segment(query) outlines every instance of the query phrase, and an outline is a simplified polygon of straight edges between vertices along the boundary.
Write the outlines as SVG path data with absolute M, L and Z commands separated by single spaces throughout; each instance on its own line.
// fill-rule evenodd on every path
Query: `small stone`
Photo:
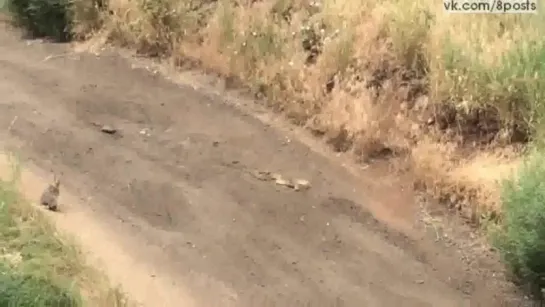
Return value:
M 141 130 L 140 133 L 141 135 L 150 136 L 151 136 L 151 134 L 149 130 L 150 129 L 145 128 Z
M 108 134 L 115 134 L 117 131 L 117 129 L 116 129 L 111 126 L 107 125 L 103 125 L 101 128 L 101 131 Z
M 305 190 L 310 188 L 310 186 L 311 186 L 309 181 L 304 179 L 298 179 L 295 181 L 295 185 L 294 185 L 296 190 Z
M 271 176 L 272 179 L 277 180 L 283 180 L 282 175 L 277 173 L 272 173 Z
M 278 185 L 286 186 L 291 187 L 293 186 L 291 182 L 287 180 L 280 178 L 279 178 L 275 180 L 275 183 Z
M 429 104 L 429 100 L 427 96 L 421 96 L 416 99 L 414 107 L 415 111 L 426 110 Z
M 259 180 L 263 181 L 267 181 L 271 179 L 271 173 L 267 171 L 255 171 L 251 173 L 253 174 L 252 175 Z
M 429 118 L 428 118 L 426 123 L 428 124 L 426 125 L 433 125 L 435 122 L 435 118 L 431 117 Z

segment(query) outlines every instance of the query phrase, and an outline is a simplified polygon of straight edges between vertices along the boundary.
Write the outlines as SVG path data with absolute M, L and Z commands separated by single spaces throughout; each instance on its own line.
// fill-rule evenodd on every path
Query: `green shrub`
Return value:
M 516 178 L 512 178 L 504 183 L 502 196 L 504 217 L 500 230 L 496 234 L 494 241 L 506 263 L 514 274 L 536 294 L 541 295 L 540 290 L 545 288 L 545 157 L 542 151 L 535 150 L 531 153 Z
M 66 41 L 70 38 L 71 28 L 71 17 L 69 13 L 71 4 L 70 0 L 8 0 L 8 9 L 13 16 L 16 24 L 24 29 L 34 37 L 49 37 L 61 41 Z

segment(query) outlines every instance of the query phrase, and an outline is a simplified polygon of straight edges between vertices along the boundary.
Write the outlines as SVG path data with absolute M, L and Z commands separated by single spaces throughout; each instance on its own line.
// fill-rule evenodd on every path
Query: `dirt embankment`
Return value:
M 264 304 L 370 306 L 512 306 L 521 302 L 502 278 L 496 262 L 471 260 L 456 245 L 433 241 L 420 226 L 419 207 L 412 202 L 411 190 L 393 176 L 383 176 L 373 168 L 366 170 L 339 166 L 339 158 L 302 142 L 297 134 L 281 123 L 263 123 L 268 114 L 249 107 L 229 105 L 213 93 L 166 81 L 161 77 L 139 69 L 131 69 L 129 61 L 107 52 L 98 57 L 89 54 L 72 52 L 67 46 L 23 41 L 10 30 L 0 31 L 0 95 L 0 127 L 4 147 L 18 153 L 44 177 L 50 169 L 62 173 L 65 192 L 60 213 L 51 216 L 63 229 L 76 235 L 92 258 L 105 267 L 114 281 L 120 282 L 133 298 L 148 306 L 230 306 L 254 306 Z M 286 178 L 303 178 L 311 183 L 311 189 L 298 191 L 257 177 L 254 171 L 268 171 L 280 174 Z M 112 135 L 101 132 L 96 123 L 114 126 L 119 131 Z M 28 185 L 39 185 L 44 183 L 32 175 Z

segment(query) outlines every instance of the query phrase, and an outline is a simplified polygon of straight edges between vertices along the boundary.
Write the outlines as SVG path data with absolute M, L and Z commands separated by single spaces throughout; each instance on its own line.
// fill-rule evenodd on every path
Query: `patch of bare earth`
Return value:
M 44 182 L 38 179 L 53 170 L 62 174 L 63 186 L 60 213 L 50 215 L 64 230 L 77 236 L 96 263 L 101 263 L 114 281 L 122 284 L 131 297 L 145 306 L 255 306 L 260 305 L 429 306 L 513 306 L 526 303 L 503 278 L 498 262 L 483 252 L 468 260 L 461 253 L 464 246 L 437 239 L 437 232 L 422 222 L 422 211 L 406 181 L 388 173 L 387 166 L 373 165 L 363 170 L 345 158 L 336 156 L 298 129 L 292 129 L 258 106 L 239 98 L 233 101 L 227 91 L 218 96 L 209 86 L 169 82 L 160 75 L 129 67 L 133 62 L 107 50 L 98 57 L 85 53 L 75 53 L 66 46 L 22 40 L 11 30 L 4 29 L 0 34 L 0 124 L 4 147 L 21 155 L 34 172 L 25 179 L 31 198 Z M 256 171 L 269 171 L 290 179 L 303 178 L 311 183 L 311 188 L 299 191 L 255 176 Z M 104 133 L 99 125 L 115 126 L 116 134 Z M 456 235 L 446 234 L 455 241 Z

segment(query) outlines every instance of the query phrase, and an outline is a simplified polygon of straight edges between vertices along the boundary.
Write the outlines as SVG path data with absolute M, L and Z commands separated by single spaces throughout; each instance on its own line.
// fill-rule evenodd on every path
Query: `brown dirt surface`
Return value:
M 4 147 L 19 154 L 33 174 L 24 184 L 35 187 L 30 197 L 37 197 L 52 169 L 62 174 L 60 213 L 49 213 L 62 229 L 77 236 L 93 260 L 102 264 L 112 280 L 121 284 L 133 299 L 146 306 L 521 306 L 508 287 L 488 271 L 472 268 L 460 259 L 456 249 L 433 242 L 433 237 L 423 234 L 412 195 L 399 183 L 373 168 L 350 171 L 325 150 L 313 148 L 292 134 L 265 123 L 249 108 L 223 103 L 223 97 L 172 82 L 143 70 L 132 68 L 127 60 L 115 54 L 94 55 L 70 52 L 66 45 L 21 40 L 15 32 L 4 27 L 0 33 L 0 133 Z M 254 170 L 279 173 L 288 178 L 303 178 L 312 184 L 309 190 L 297 191 L 251 176 Z M 101 131 L 100 124 L 114 127 L 118 133 L 110 134 Z

